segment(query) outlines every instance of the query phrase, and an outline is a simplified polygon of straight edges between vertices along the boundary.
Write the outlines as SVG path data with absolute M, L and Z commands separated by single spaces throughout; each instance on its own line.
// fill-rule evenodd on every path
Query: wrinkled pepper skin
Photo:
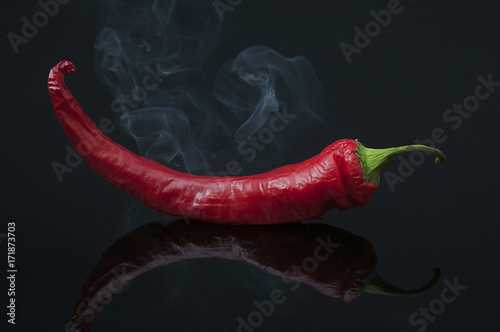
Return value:
M 349 139 L 340 140 L 330 145 L 317 155 L 301 163 L 281 167 L 266 173 L 248 176 L 228 177 L 199 176 L 178 172 L 154 161 L 142 157 L 114 142 L 101 131 L 98 127 L 86 114 L 65 85 L 64 77 L 75 72 L 75 66 L 70 61 L 62 61 L 49 72 L 48 87 L 57 118 L 74 147 L 88 164 L 102 177 L 123 191 L 135 197 L 148 206 L 168 214 L 213 223 L 240 224 L 275 224 L 301 221 L 318 218 L 332 208 L 342 210 L 367 204 L 378 185 L 365 180 L 360 160 L 355 152 L 358 146 L 356 141 Z
M 354 301 L 362 292 L 365 281 L 374 273 L 378 261 L 371 243 L 365 239 L 338 228 L 324 224 L 302 223 L 292 223 L 284 225 L 250 226 L 217 225 L 192 221 L 188 223 L 182 220 L 170 223 L 166 222 L 155 222 L 138 228 L 119 239 L 106 250 L 98 263 L 84 282 L 75 304 L 72 321 L 72 332 L 88 332 L 98 312 L 105 302 L 119 289 L 138 276 L 159 267 L 176 262 L 200 258 L 219 258 L 247 263 L 265 272 L 281 278 L 291 287 L 297 282 L 308 285 L 327 296 L 341 299 L 346 302 Z M 306 259 L 315 259 L 318 267 L 307 273 L 303 267 Z

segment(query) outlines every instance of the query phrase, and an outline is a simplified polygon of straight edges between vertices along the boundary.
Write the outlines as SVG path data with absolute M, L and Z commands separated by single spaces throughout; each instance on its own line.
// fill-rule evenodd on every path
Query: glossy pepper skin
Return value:
M 195 221 L 180 220 L 172 222 L 154 222 L 138 228 L 120 238 L 103 253 L 100 260 L 84 282 L 75 303 L 72 321 L 72 332 L 88 332 L 97 314 L 112 294 L 140 275 L 159 267 L 181 261 L 202 258 L 217 258 L 243 262 L 271 275 L 282 278 L 283 284 L 295 289 L 299 283 L 307 285 L 329 297 L 338 298 L 346 302 L 352 302 L 364 293 L 371 293 L 398 296 L 415 296 L 433 286 L 439 278 L 440 274 L 436 268 L 432 280 L 418 290 L 401 290 L 385 282 L 376 272 L 377 256 L 371 243 L 366 239 L 330 225 L 315 223 L 290 223 L 283 225 L 268 225 L 264 226 L 246 225 L 217 225 Z
M 235 177 L 223 177 L 199 176 L 178 172 L 156 162 L 139 156 L 111 140 L 98 127 L 86 114 L 65 85 L 64 77 L 75 72 L 75 66 L 70 61 L 62 61 L 50 71 L 48 82 L 49 91 L 57 118 L 71 142 L 87 163 L 102 177 L 123 191 L 132 195 L 148 206 L 168 214 L 207 222 L 233 224 L 275 224 L 300 221 L 318 218 L 331 208 L 342 210 L 367 204 L 372 194 L 378 187 L 377 181 L 369 181 L 365 179 L 366 173 L 358 156 L 360 145 L 357 141 L 349 139 L 340 140 L 328 146 L 319 154 L 299 164 L 284 166 L 263 174 Z

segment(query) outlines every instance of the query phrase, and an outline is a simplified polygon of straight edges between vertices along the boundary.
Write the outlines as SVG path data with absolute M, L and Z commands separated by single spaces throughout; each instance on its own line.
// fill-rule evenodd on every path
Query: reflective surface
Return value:
M 322 224 L 289 224 L 277 226 L 235 226 L 217 225 L 185 220 L 179 220 L 172 223 L 164 222 L 150 223 L 127 234 L 117 241 L 104 252 L 99 262 L 85 281 L 76 302 L 73 316 L 72 331 L 89 331 L 94 320 L 105 304 L 110 302 L 115 293 L 119 293 L 137 277 L 147 272 L 173 263 L 202 258 L 218 258 L 244 262 L 264 272 L 280 278 L 282 283 L 289 285 L 291 290 L 295 291 L 303 284 L 307 285 L 327 296 L 340 299 L 346 302 L 352 302 L 364 293 L 371 293 L 398 296 L 415 296 L 431 288 L 439 280 L 440 272 L 436 268 L 433 279 L 426 285 L 417 290 L 401 290 L 383 280 L 375 270 L 377 259 L 371 243 L 366 240 L 338 228 Z M 281 289 L 277 288 L 270 292 L 270 299 L 254 303 L 261 312 L 249 316 L 247 321 L 239 319 L 238 329 L 257 327 L 264 318 L 274 313 L 274 307 L 285 302 L 286 297 Z
M 416 289 L 430 281 L 432 268 L 440 267 L 442 277 L 433 288 L 415 297 L 397 297 L 366 294 L 349 303 L 327 296 L 306 285 L 294 286 L 243 262 L 212 258 L 175 262 L 140 275 L 108 300 L 94 320 L 92 331 L 236 331 L 243 320 L 255 331 L 455 331 L 494 330 L 498 324 L 497 277 L 500 271 L 497 263 L 499 226 L 496 221 L 498 157 L 494 145 L 498 135 L 500 63 L 498 4 L 492 1 L 443 1 L 431 4 L 420 1 L 401 1 L 397 8 L 388 8 L 389 1 L 355 2 L 245 1 L 225 13 L 210 59 L 209 82 L 219 82 L 216 89 L 197 77 L 161 76 L 168 86 L 194 87 L 199 100 L 208 100 L 217 117 L 201 117 L 195 106 L 186 109 L 192 134 L 186 133 L 186 121 L 172 110 L 171 136 L 161 136 L 164 142 L 175 136 L 194 151 L 200 151 L 193 141 L 194 136 L 219 157 L 212 159 L 194 158 L 185 163 L 176 151 L 154 150 L 179 169 L 191 167 L 192 172 L 235 173 L 241 167 L 241 174 L 254 174 L 311 157 L 339 138 L 357 138 L 367 146 L 379 148 L 414 143 L 434 144 L 449 156 L 445 164 L 434 166 L 433 158 L 415 154 L 393 160 L 382 174 L 380 187 L 367 206 L 346 211 L 330 211 L 318 222 L 343 229 L 372 243 L 378 258 L 377 271 L 390 283 L 404 289 Z M 72 60 L 79 68 L 79 77 L 67 83 L 91 118 L 105 128 L 112 139 L 139 153 L 135 140 L 120 130 L 114 95 L 95 73 L 96 60 L 95 39 L 105 25 L 97 16 L 97 6 L 88 2 L 72 1 L 58 7 L 57 14 L 23 37 L 23 17 L 33 23 L 33 15 L 42 10 L 37 2 L 4 3 L 0 13 L 4 36 L 2 47 L 3 67 L 2 158 L 2 223 L 0 247 L 6 257 L 8 222 L 16 222 L 15 327 L 7 322 L 8 280 L 3 277 L 1 297 L 4 308 L 1 331 L 64 331 L 70 322 L 81 287 L 108 247 L 140 226 L 168 218 L 136 204 L 134 200 L 101 179 L 76 156 L 54 115 L 46 85 L 48 70 L 62 59 Z M 274 115 L 243 126 L 252 114 L 238 99 L 230 99 L 246 86 L 214 74 L 249 46 L 266 45 L 288 58 L 303 55 L 315 75 L 304 75 L 303 94 L 276 92 L 281 102 L 288 101 L 288 114 L 299 114 L 269 140 L 268 130 Z M 362 32 L 381 10 L 392 10 L 391 21 L 367 42 L 356 36 L 355 26 Z M 285 301 L 274 306 L 272 314 L 264 315 L 258 307 L 278 294 L 274 290 L 282 290 Z M 243 134 L 256 133 L 256 145 L 246 144 L 241 155 L 237 150 Z M 341 46 L 343 42 L 359 49 L 348 62 Z M 9 31 L 25 39 L 15 51 L 7 36 Z M 157 136 L 149 137 L 138 129 L 131 132 L 151 146 Z M 249 92 L 251 106 L 258 104 L 261 88 Z M 299 100 L 318 101 L 301 114 Z M 226 99 L 217 98 L 231 82 L 233 89 Z M 183 21 L 194 24 L 198 16 L 183 16 Z M 166 95 L 152 93 L 160 105 Z M 144 76 L 138 75 L 136 83 L 141 87 Z M 124 93 L 132 96 L 133 82 Z M 4 258 L 2 267 L 7 277 L 7 262 Z

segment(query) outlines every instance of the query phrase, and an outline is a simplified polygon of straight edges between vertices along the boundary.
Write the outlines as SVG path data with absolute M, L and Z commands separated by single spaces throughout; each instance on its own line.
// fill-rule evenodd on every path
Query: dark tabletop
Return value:
M 95 320 L 92 331 L 493 331 L 498 324 L 499 228 L 496 213 L 499 157 L 496 149 L 500 108 L 500 5 L 495 1 L 424 1 L 420 0 L 326 1 L 182 1 L 185 7 L 172 22 L 179 23 L 169 36 L 199 33 L 201 60 L 182 55 L 164 59 L 160 55 L 176 53 L 152 37 L 152 52 L 127 44 L 125 59 L 139 81 L 146 64 L 154 69 L 157 63 L 196 66 L 186 77 L 174 72 L 165 90 L 147 92 L 156 97 L 150 105 L 161 106 L 170 88 L 181 87 L 207 108 L 187 101 L 182 111 L 190 122 L 163 123 L 173 136 L 161 142 L 165 150 L 149 155 L 178 170 L 209 174 L 226 170 L 227 162 L 234 159 L 241 165 L 241 174 L 254 174 L 309 158 L 337 139 L 357 138 L 368 147 L 388 147 L 418 142 L 434 145 L 446 153 L 449 160 L 439 165 L 415 155 L 393 160 L 382 171 L 380 186 L 367 206 L 343 211 L 332 210 L 316 221 L 338 227 L 370 241 L 378 258 L 377 270 L 387 281 L 402 288 L 418 288 L 429 280 L 432 268 L 439 268 L 443 276 L 433 288 L 414 298 L 364 294 L 351 304 L 326 296 L 305 285 L 295 289 L 280 279 L 241 262 L 207 258 L 173 263 L 142 274 L 109 300 Z M 121 36 L 143 37 L 150 34 L 155 17 L 142 17 L 143 10 L 125 9 L 131 1 L 114 1 L 116 7 L 106 7 L 111 1 L 5 1 L 1 6 L 3 78 L 1 85 L 3 103 L 1 124 L 2 184 L 0 244 L 2 261 L 2 331 L 65 331 L 82 285 L 109 245 L 141 225 L 173 218 L 151 210 L 103 180 L 75 154 L 55 115 L 45 84 L 49 70 L 63 59 L 75 63 L 78 73 L 67 79 L 68 86 L 92 119 L 107 122 L 111 139 L 132 150 L 144 155 L 153 141 L 141 147 L 119 122 L 114 92 L 102 77 L 114 77 L 101 66 L 102 55 L 95 45 L 104 27 L 116 28 Z M 283 77 L 275 81 L 279 107 L 300 112 L 301 118 L 273 135 L 250 161 L 236 149 L 245 133 L 262 129 L 268 123 L 255 121 L 238 132 L 252 113 L 239 113 L 230 107 L 235 98 L 221 101 L 224 86 L 238 96 L 238 85 L 218 75 L 229 68 L 227 61 L 256 44 L 276 52 L 304 70 L 288 91 Z M 15 224 L 15 295 L 9 295 L 7 232 Z M 272 314 L 259 316 L 256 304 L 268 299 L 277 288 L 282 291 L 287 300 L 274 306 Z M 201 151 L 186 143 L 173 153 L 167 144 L 192 141 L 207 148 Z M 8 304 L 15 298 L 15 325 L 8 323 Z M 255 88 L 244 97 L 254 104 L 262 90 Z M 128 94 L 141 82 L 123 83 L 121 94 Z M 249 322 L 250 317 L 263 317 L 250 328 L 238 327 L 241 321 Z M 132 114 L 139 114 L 145 100 L 140 99 Z M 197 42 L 181 41 L 190 47 L 188 56 Z M 162 9 L 170 2 L 162 0 L 156 2 Z M 255 61 L 257 67 L 273 56 Z M 300 108 L 304 100 L 310 108 Z

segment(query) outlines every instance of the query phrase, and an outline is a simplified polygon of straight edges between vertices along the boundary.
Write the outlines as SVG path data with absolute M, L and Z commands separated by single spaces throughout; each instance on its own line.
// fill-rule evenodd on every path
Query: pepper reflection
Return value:
M 364 293 L 369 293 L 406 296 L 413 296 L 432 287 L 439 280 L 440 274 L 438 269 L 433 270 L 433 277 L 427 284 L 417 290 L 401 290 L 385 282 L 376 272 L 377 257 L 370 242 L 365 239 L 338 228 L 324 224 L 302 223 L 262 226 L 240 226 L 209 224 L 200 222 L 179 220 L 174 222 L 156 222 L 141 227 L 120 238 L 105 251 L 97 265 L 85 281 L 76 302 L 72 320 L 72 331 L 89 331 L 97 313 L 105 302 L 119 289 L 136 277 L 146 272 L 171 263 L 191 259 L 213 257 L 245 262 L 265 272 L 283 278 L 286 283 L 298 282 L 308 285 L 328 296 L 341 299 L 346 302 L 351 302 Z

